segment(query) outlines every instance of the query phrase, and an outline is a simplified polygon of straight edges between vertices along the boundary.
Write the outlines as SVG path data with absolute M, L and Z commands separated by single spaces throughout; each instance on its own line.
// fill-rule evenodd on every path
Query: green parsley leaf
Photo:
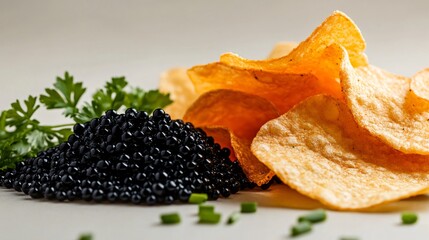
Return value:
M 55 126 L 46 126 L 40 125 L 39 121 L 33 118 L 34 113 L 39 109 L 40 105 L 38 104 L 37 97 L 29 96 L 28 99 L 24 100 L 24 105 L 18 100 L 11 104 L 11 108 L 2 112 L 0 115 L 0 169 L 9 168 L 14 167 L 15 163 L 22 161 L 28 158 L 33 157 L 40 151 L 56 145 L 60 142 L 65 141 L 71 133 L 70 124 Z
M 165 94 L 161 93 L 157 90 L 151 90 L 147 91 L 147 92 L 140 88 L 133 88 L 126 96 L 125 105 L 129 107 L 134 108 L 140 111 L 144 111 L 150 113 L 157 108 L 161 108 L 168 105 L 172 103 L 171 99 L 169 98 L 169 94 Z
M 27 100 L 24 100 L 24 102 L 26 109 L 23 108 L 18 100 L 11 104 L 11 109 L 7 110 L 6 113 L 6 125 L 11 125 L 16 127 L 17 128 L 24 126 L 25 126 L 31 123 L 31 118 L 40 106 L 36 104 L 37 98 L 32 96 L 29 96 Z M 37 121 L 34 120 L 35 124 Z
M 96 91 L 93 95 L 93 100 L 89 103 L 85 103 L 82 109 L 75 118 L 75 121 L 82 123 L 89 121 L 94 118 L 101 116 L 106 111 L 111 109 L 116 110 L 123 106 L 126 93 L 123 89 L 127 86 L 127 82 L 124 77 L 118 77 L 116 78 L 112 78 L 111 81 L 106 83 L 104 89 L 100 89 Z
M 80 99 L 86 90 L 83 86 L 81 82 L 74 82 L 73 77 L 66 71 L 63 78 L 57 77 L 56 81 L 54 85 L 55 88 L 46 88 L 45 90 L 47 95 L 40 95 L 40 101 L 49 109 L 63 109 L 66 116 L 74 117 L 78 112 L 77 106 Z
M 128 83 L 124 77 L 111 78 L 111 81 L 107 82 L 104 89 L 97 90 L 93 96 L 93 100 L 89 103 L 87 101 L 74 119 L 76 122 L 83 123 L 100 116 L 108 110 L 119 110 L 122 108 L 134 108 L 139 111 L 145 111 L 150 113 L 157 108 L 162 108 L 173 102 L 169 99 L 169 94 L 165 94 L 161 93 L 157 90 L 151 90 L 147 92 L 140 88 L 131 88 L 128 92 L 127 89 Z

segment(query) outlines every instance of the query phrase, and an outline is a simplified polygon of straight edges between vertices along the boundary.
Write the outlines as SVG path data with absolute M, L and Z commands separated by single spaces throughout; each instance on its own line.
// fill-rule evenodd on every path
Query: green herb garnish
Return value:
M 199 223 L 214 224 L 215 224 L 219 223 L 221 218 L 221 214 L 220 213 L 204 212 L 200 214 L 199 215 Z
M 298 218 L 298 222 L 307 221 L 311 223 L 316 223 L 324 221 L 327 218 L 326 211 L 322 209 L 318 209 L 313 211 L 305 215 L 301 216 Z
M 341 237 L 338 239 L 343 240 L 359 240 L 359 238 L 350 236 L 343 236 L 345 237 Z
M 49 88 L 45 89 L 47 95 L 41 95 L 41 101 L 49 109 L 63 109 L 65 116 L 73 118 L 74 122 L 83 123 L 89 121 L 94 118 L 100 117 L 106 110 L 118 110 L 122 108 L 134 108 L 139 111 L 144 111 L 151 113 L 154 109 L 164 107 L 172 102 L 167 94 L 163 94 L 156 90 L 145 91 L 140 88 L 131 88 L 127 90 L 128 83 L 124 77 L 115 77 L 105 84 L 104 89 L 98 89 L 92 96 L 92 100 L 83 104 L 82 109 L 78 108 L 78 102 L 85 90 L 80 82 L 76 83 L 73 82 L 73 77 L 66 73 L 63 80 L 58 77 L 53 89 Z
M 212 205 L 205 205 L 201 204 L 200 206 L 199 204 L 199 212 L 198 214 L 204 213 L 205 212 L 214 213 L 214 211 L 215 207 Z
M 73 76 L 66 72 L 63 78 L 57 76 L 56 82 L 54 84 L 54 88 L 45 88 L 46 95 L 41 94 L 40 98 L 40 102 L 44 104 L 47 109 L 63 109 L 63 113 L 65 116 L 74 118 L 78 114 L 79 110 L 77 106 L 82 96 L 86 90 L 83 86 L 82 82 L 74 82 Z
M 40 122 L 34 118 L 34 114 L 40 107 L 37 100 L 37 97 L 29 96 L 23 103 L 17 100 L 17 101 L 11 104 L 11 108 L 0 113 L 0 169 L 10 168 L 14 168 L 15 164 L 26 159 L 34 156 L 40 151 L 58 144 L 60 142 L 67 140 L 67 138 L 71 133 L 71 126 L 74 124 L 69 124 L 49 126 L 40 124 Z
M 418 215 L 416 213 L 412 212 L 403 212 L 401 215 L 402 223 L 405 224 L 412 224 L 416 223 L 418 219 Z
M 188 202 L 194 204 L 200 204 L 207 201 L 208 199 L 208 195 L 204 193 L 192 193 L 190 197 L 189 198 Z
M 167 214 L 163 214 L 160 216 L 162 224 L 177 224 L 181 222 L 181 219 L 179 214 L 177 213 L 169 213 Z
M 93 238 L 92 234 L 86 233 L 84 234 L 83 234 L 79 236 L 79 240 L 92 240 Z
M 236 212 L 236 213 L 231 214 L 228 219 L 227 222 L 227 224 L 233 224 L 238 221 L 240 217 L 240 213 Z
M 241 204 L 241 213 L 253 213 L 257 211 L 257 203 L 255 202 L 244 202 L 242 203 Z
M 79 104 L 82 97 L 86 90 L 81 82 L 75 82 L 72 76 L 66 72 L 62 78 L 58 76 L 52 88 L 46 88 L 45 93 L 38 96 L 29 96 L 26 100 L 22 101 L 17 100 L 11 104 L 10 109 L 5 110 L 0 113 L 0 171 L 9 168 L 14 168 L 15 164 L 29 158 L 36 156 L 38 152 L 45 150 L 67 140 L 68 136 L 73 133 L 71 129 L 76 122 L 83 123 L 104 114 L 108 110 L 121 110 L 132 107 L 139 111 L 144 111 L 151 113 L 154 109 L 164 107 L 172 102 L 169 98 L 169 94 L 163 94 L 156 90 L 145 91 L 139 88 L 127 88 L 128 83 L 124 77 L 112 78 L 112 80 L 106 83 L 105 87 L 96 91 L 92 96 L 92 100 L 83 104 Z M 73 119 L 71 123 L 56 125 L 44 125 L 33 116 L 43 105 L 48 109 L 61 109 L 66 117 Z
M 306 221 L 302 221 L 292 226 L 291 231 L 291 236 L 297 236 L 308 232 L 312 230 L 312 224 L 310 222 Z

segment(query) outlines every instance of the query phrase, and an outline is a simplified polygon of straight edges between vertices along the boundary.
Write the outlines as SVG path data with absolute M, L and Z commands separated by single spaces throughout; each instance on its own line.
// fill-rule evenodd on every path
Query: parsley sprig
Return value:
M 86 90 L 81 82 L 75 83 L 73 77 L 67 71 L 63 78 L 57 76 L 56 82 L 54 84 L 54 88 L 45 88 L 46 95 L 41 94 L 40 101 L 45 105 L 47 109 L 64 109 L 63 114 L 67 117 L 75 117 L 79 110 L 77 106 L 80 99 Z
M 128 88 L 128 83 L 124 77 L 115 77 L 105 84 L 104 88 L 97 90 L 92 96 L 91 101 L 80 104 L 80 101 L 86 90 L 82 82 L 75 82 L 72 76 L 66 72 L 63 78 L 58 77 L 52 88 L 46 88 L 44 93 L 38 97 L 34 96 L 29 96 L 26 100 L 22 101 L 17 100 L 11 104 L 10 109 L 5 110 L 0 113 L 0 169 L 13 168 L 16 163 L 37 155 L 37 153 L 67 140 L 68 136 L 72 133 L 71 128 L 75 123 L 83 123 L 97 117 L 100 117 L 106 111 L 111 109 L 120 110 L 131 107 L 141 111 L 151 112 L 155 109 L 164 107 L 172 102 L 167 94 L 163 94 L 156 90 L 146 91 L 140 88 Z M 42 125 L 34 116 L 35 112 L 40 109 L 41 105 L 49 109 L 62 109 L 65 116 L 72 119 L 72 123 L 57 125 Z

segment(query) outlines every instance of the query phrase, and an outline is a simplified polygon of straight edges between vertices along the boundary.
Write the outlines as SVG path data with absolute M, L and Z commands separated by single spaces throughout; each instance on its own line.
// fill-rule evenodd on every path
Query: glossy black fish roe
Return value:
M 84 124 L 77 124 L 73 127 L 74 132 L 67 141 L 55 147 L 39 153 L 37 157 L 28 159 L 18 164 L 14 170 L 0 171 L 0 185 L 20 191 L 34 198 L 55 199 L 59 201 L 70 201 L 82 199 L 88 201 L 131 202 L 135 204 L 145 203 L 149 205 L 160 204 L 171 204 L 177 201 L 187 201 L 191 193 L 207 193 L 210 199 L 216 199 L 222 196 L 227 197 L 243 189 L 254 187 L 247 179 L 238 163 L 229 160 L 230 151 L 217 144 L 200 129 L 196 128 L 190 123 L 186 123 L 181 120 L 173 120 L 161 109 L 156 109 L 150 117 L 146 112 L 139 112 L 128 108 L 124 114 L 118 114 L 114 111 L 107 111 L 105 115 Z

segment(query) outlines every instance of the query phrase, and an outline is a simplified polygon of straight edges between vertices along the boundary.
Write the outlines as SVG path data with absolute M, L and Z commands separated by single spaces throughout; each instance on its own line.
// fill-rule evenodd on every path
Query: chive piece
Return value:
M 241 214 L 237 212 L 232 214 L 231 214 L 228 219 L 227 224 L 233 224 L 239 220 L 240 215 Z
M 221 215 L 220 213 L 202 212 L 203 213 L 199 214 L 199 223 L 215 224 L 219 223 L 220 219 L 221 219 Z
M 93 239 L 92 234 L 86 233 L 87 234 L 82 234 L 79 236 L 79 240 L 92 240 Z
M 357 237 L 347 236 L 343 236 L 345 237 L 340 237 L 340 240 L 359 240 L 359 238 Z
M 208 197 L 208 195 L 204 193 L 192 193 L 190 197 L 189 198 L 188 202 L 190 203 L 197 204 L 203 203 L 203 202 L 207 201 Z
M 311 231 L 312 227 L 311 223 L 308 221 L 302 221 L 292 226 L 291 231 L 291 236 L 297 236 L 308 232 Z
M 180 223 L 181 219 L 179 214 L 177 213 L 170 213 L 166 214 L 162 214 L 161 216 L 161 220 L 163 224 L 175 224 Z
M 257 208 L 257 203 L 255 202 L 245 202 L 241 203 L 241 213 L 252 213 L 256 212 Z
M 298 218 L 298 222 L 307 221 L 311 223 L 316 223 L 324 221 L 327 218 L 326 211 L 322 209 L 318 209 L 313 211 L 312 211 L 305 215 L 301 216 Z
M 203 204 L 199 205 L 199 214 L 203 213 L 204 212 L 214 213 L 214 211 L 215 207 L 212 205 L 201 205 Z
M 417 222 L 418 218 L 417 214 L 413 212 L 403 212 L 401 215 L 402 223 L 405 224 L 413 224 Z

